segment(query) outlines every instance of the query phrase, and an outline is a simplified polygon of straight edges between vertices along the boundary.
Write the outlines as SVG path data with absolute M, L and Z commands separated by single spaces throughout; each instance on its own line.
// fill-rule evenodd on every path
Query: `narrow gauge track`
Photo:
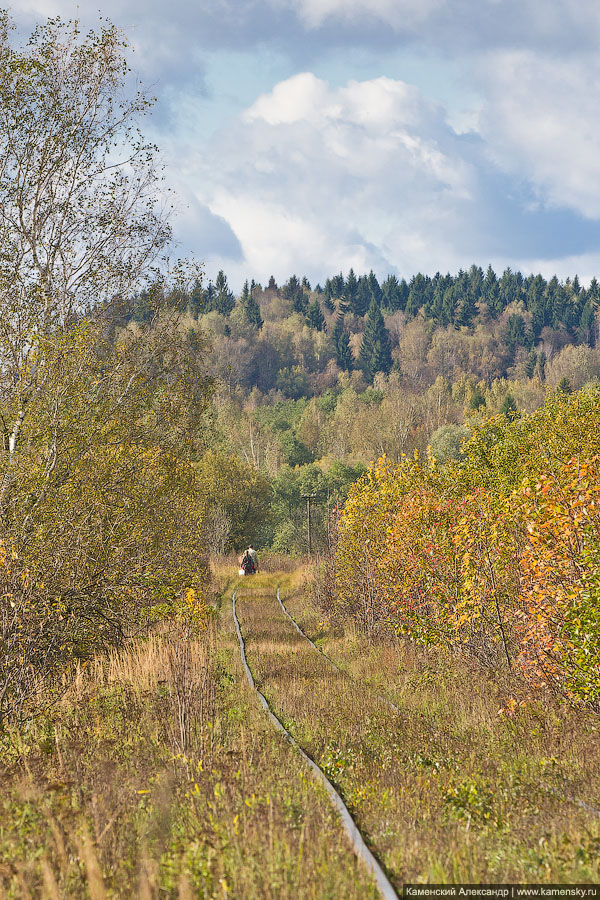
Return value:
M 376 858 L 368 847 L 359 829 L 340 795 L 317 764 L 298 743 L 272 711 L 265 696 L 257 688 L 245 655 L 245 644 L 241 631 L 236 609 L 237 592 L 233 592 L 232 607 L 234 622 L 239 644 L 242 663 L 249 685 L 257 695 L 267 715 L 274 726 L 298 752 L 310 768 L 314 777 L 326 790 L 332 803 L 338 812 L 343 827 L 351 843 L 354 853 L 373 875 L 383 900 L 399 900 L 398 895 Z
M 295 620 L 285 606 L 280 596 L 280 589 L 277 587 L 277 599 L 282 610 L 297 631 L 312 647 L 319 654 L 336 670 L 341 674 L 353 681 L 355 680 L 352 675 L 340 667 L 312 641 Z M 374 696 L 396 712 L 400 713 L 400 709 L 390 700 L 386 697 L 374 691 L 370 691 Z
M 355 680 L 352 675 L 339 667 L 333 660 L 318 647 L 302 629 L 289 612 L 281 599 L 279 587 L 277 590 L 277 599 L 282 610 L 298 632 L 312 647 L 319 654 L 336 670 L 350 679 Z M 552 786 L 546 784 L 544 787 L 551 793 L 564 802 L 571 803 L 575 805 L 596 817 L 600 817 L 600 809 L 594 805 L 586 801 L 573 797 L 569 797 Z M 399 713 L 399 708 L 391 701 L 387 698 L 377 693 L 373 692 L 377 698 Z

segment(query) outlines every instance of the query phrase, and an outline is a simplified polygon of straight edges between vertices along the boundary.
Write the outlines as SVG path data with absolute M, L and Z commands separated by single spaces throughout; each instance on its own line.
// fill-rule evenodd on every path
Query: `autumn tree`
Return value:
M 129 98 L 123 88 L 127 72 L 122 35 L 113 25 L 80 39 L 77 23 L 64 24 L 55 19 L 36 29 L 25 49 L 12 48 L 11 25 L 6 13 L 0 14 L 0 286 L 0 393 L 6 426 L 6 448 L 0 492 L 0 509 L 6 514 L 18 458 L 27 432 L 28 414 L 33 400 L 48 389 L 48 370 L 74 320 L 94 307 L 106 309 L 132 293 L 169 241 L 170 231 L 163 212 L 157 209 L 157 174 L 154 149 L 143 141 L 135 123 L 149 108 L 149 100 L 140 92 Z
M 160 597 L 170 599 L 201 571 L 202 507 L 189 460 L 209 384 L 201 369 L 203 338 L 185 336 L 178 322 L 199 274 L 182 270 L 167 280 L 156 267 L 171 235 L 161 200 L 154 148 L 143 141 L 137 124 L 150 105 L 143 93 L 127 94 L 126 44 L 111 24 L 82 38 L 77 24 L 52 20 L 37 29 L 23 49 L 12 46 L 10 21 L 4 12 L 0 16 L 0 425 L 4 437 L 0 465 L 0 640 L 4 656 L 0 672 L 0 717 L 22 715 L 46 676 L 64 671 L 78 658 L 120 640 L 138 623 L 142 608 Z M 134 320 L 132 298 L 143 298 L 144 315 Z

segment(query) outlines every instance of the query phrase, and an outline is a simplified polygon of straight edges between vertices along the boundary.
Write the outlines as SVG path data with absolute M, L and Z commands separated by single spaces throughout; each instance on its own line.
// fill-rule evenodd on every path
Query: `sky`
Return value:
M 570 277 L 577 273 L 584 283 L 600 273 L 600 6 L 597 0 L 196 0 L 106 0 L 94 11 L 68 0 L 19 0 L 10 10 L 19 29 L 28 29 L 50 16 L 81 19 L 83 26 L 97 26 L 102 15 L 122 28 L 132 47 L 131 66 L 158 100 L 144 131 L 160 147 L 168 186 L 175 190 L 177 211 L 173 222 L 178 254 L 204 263 L 207 280 L 223 269 L 237 291 L 246 278 L 265 284 L 272 273 L 280 284 L 292 274 L 306 275 L 313 285 L 338 272 L 374 270 L 378 276 L 457 271 L 473 264 Z

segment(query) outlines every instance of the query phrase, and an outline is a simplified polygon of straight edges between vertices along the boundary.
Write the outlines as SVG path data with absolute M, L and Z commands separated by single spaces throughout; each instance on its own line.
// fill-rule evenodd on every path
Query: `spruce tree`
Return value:
M 538 355 L 535 349 L 532 349 L 529 354 L 526 361 L 525 366 L 525 374 L 529 379 L 533 378 L 533 377 L 538 359 Z
M 355 307 L 357 302 L 358 280 L 352 268 L 351 268 L 345 281 L 343 287 L 343 291 L 339 308 L 343 313 L 350 312 L 356 313 Z
M 207 287 L 203 293 L 203 302 L 202 311 L 203 313 L 212 311 L 217 307 L 215 306 L 216 300 L 216 292 L 214 284 L 210 280 Z
M 305 314 L 307 309 L 308 304 L 306 295 L 302 286 L 296 275 L 292 275 L 282 289 L 283 296 L 291 302 L 293 310 L 298 313 Z
M 433 294 L 433 288 L 430 277 L 419 273 L 411 279 L 407 301 L 405 309 L 406 313 L 409 318 L 416 316 L 418 312 L 426 303 L 429 296 Z
M 215 281 L 215 288 L 216 294 L 214 300 L 214 308 L 224 316 L 229 316 L 235 304 L 235 297 L 233 293 L 229 288 L 228 282 L 223 270 L 220 270 Z
M 307 323 L 318 331 L 323 331 L 325 326 L 325 321 L 318 299 L 315 298 L 309 305 L 307 310 L 306 317 Z
M 349 340 L 349 336 L 343 329 L 343 315 L 338 315 L 331 334 L 335 349 L 337 365 L 343 370 L 351 372 L 354 362 Z
M 373 298 L 371 292 L 367 276 L 361 276 L 358 282 L 357 288 L 353 305 L 352 306 L 352 312 L 359 317 L 363 317 L 367 311 Z
M 499 411 L 506 418 L 511 421 L 518 416 L 518 407 L 515 399 L 511 393 L 507 392 Z
M 370 305 L 367 316 L 366 323 L 359 355 L 359 366 L 368 378 L 372 379 L 377 372 L 389 373 L 392 363 L 390 338 L 384 323 L 382 314 L 374 298 Z
M 201 280 L 196 278 L 189 299 L 189 307 L 191 315 L 196 319 L 204 310 L 203 308 L 204 304 L 204 292 L 202 288 Z
M 393 275 L 389 275 L 385 281 L 381 285 L 382 298 L 381 305 L 389 310 L 394 311 L 401 308 L 400 295 L 400 287 L 397 278 Z
M 334 299 L 338 299 L 342 297 L 344 293 L 344 289 L 345 281 L 342 272 L 335 276 L 331 279 L 332 291 L 332 296 Z
M 579 327 L 579 332 L 580 340 L 586 342 L 592 347 L 595 345 L 595 331 L 594 327 L 595 321 L 595 311 L 593 303 L 589 298 L 583 307 L 580 318 Z
M 249 288 L 248 281 L 246 281 L 243 288 L 242 293 L 240 297 L 240 301 L 246 317 L 250 325 L 254 326 L 258 329 L 262 328 L 263 320 L 260 311 L 260 307 L 254 295 L 253 291 Z
M 382 306 L 383 295 L 382 290 L 377 278 L 372 270 L 371 270 L 368 277 L 369 288 L 371 293 L 372 298 L 374 298 L 378 306 Z

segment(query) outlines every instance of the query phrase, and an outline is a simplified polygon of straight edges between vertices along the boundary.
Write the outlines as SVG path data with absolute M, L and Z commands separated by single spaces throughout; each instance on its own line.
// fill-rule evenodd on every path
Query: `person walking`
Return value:
M 259 572 L 258 556 L 252 545 L 250 544 L 247 551 L 248 555 L 252 561 L 255 573 Z
M 251 544 L 246 551 L 245 551 L 240 559 L 240 574 L 254 574 L 258 572 L 258 555 Z

